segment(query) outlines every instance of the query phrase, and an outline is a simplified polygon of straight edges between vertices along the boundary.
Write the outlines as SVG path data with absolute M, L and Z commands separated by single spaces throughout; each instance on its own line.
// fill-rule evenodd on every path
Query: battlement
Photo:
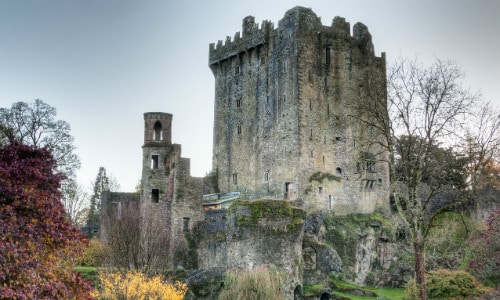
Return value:
M 255 21 L 254 16 L 248 16 L 243 19 L 242 24 L 242 31 L 235 33 L 233 38 L 227 36 L 224 43 L 221 39 L 216 43 L 211 43 L 209 47 L 209 65 L 212 66 L 225 60 L 265 44 L 270 44 L 277 34 L 282 31 L 287 32 L 293 31 L 292 26 L 296 29 L 303 28 L 301 32 L 306 33 L 319 33 L 330 38 L 348 40 L 352 41 L 359 47 L 364 49 L 363 53 L 374 55 L 372 39 L 367 27 L 363 24 L 358 22 L 353 27 L 353 34 L 351 35 L 350 23 L 346 22 L 345 18 L 336 16 L 332 21 L 331 26 L 326 26 L 322 25 L 321 18 L 316 15 L 311 9 L 298 6 L 287 11 L 282 19 L 278 23 L 278 27 L 274 29 L 274 24 L 267 20 L 263 21 L 260 27 Z
M 230 57 L 235 56 L 239 53 L 244 52 L 249 49 L 254 48 L 267 42 L 268 42 L 270 32 L 274 29 L 274 24 L 268 20 L 263 21 L 260 28 L 254 21 L 254 17 L 248 16 L 243 19 L 243 35 L 241 36 L 240 32 L 236 32 L 233 39 L 228 35 L 223 45 L 223 40 L 219 40 L 217 44 L 211 43 L 209 47 L 209 65 L 217 63 Z

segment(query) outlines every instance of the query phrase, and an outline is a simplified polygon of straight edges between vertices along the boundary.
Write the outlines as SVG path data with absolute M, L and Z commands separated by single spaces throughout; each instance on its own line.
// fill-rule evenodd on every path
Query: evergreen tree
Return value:
M 106 174 L 106 169 L 101 166 L 99 170 L 95 180 L 93 184 L 93 194 L 90 200 L 90 209 L 87 224 L 90 225 L 96 225 L 100 224 L 101 199 L 103 192 L 110 192 L 110 186 L 109 179 Z

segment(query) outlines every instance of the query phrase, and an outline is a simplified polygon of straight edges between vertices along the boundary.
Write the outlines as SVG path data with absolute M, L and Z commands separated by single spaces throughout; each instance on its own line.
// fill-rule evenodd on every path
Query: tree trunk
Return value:
M 422 237 L 417 237 L 417 241 L 414 242 L 415 260 L 415 267 L 416 281 L 419 299 L 426 300 L 426 294 L 425 271 L 425 261 L 424 244 L 421 240 Z

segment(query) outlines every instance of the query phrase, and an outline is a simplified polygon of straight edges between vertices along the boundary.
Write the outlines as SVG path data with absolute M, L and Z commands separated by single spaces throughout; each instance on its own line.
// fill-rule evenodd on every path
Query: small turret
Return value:
M 171 133 L 172 115 L 168 113 L 153 112 L 149 112 L 144 114 L 144 119 L 145 123 L 144 132 L 144 144 L 152 143 L 157 142 L 163 142 L 171 145 Z

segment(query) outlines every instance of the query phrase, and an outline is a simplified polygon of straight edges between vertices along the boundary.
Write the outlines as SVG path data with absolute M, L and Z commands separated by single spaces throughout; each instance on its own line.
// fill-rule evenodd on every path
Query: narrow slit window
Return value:
M 330 47 L 326 47 L 325 50 L 325 62 L 328 67 L 330 65 L 331 55 L 331 49 Z
M 190 230 L 189 231 L 189 226 L 190 218 L 184 217 L 183 220 L 183 232 L 189 232 Z
M 236 100 L 236 107 L 239 108 L 241 107 L 242 102 L 241 98 L 240 98 Z
M 152 155 L 151 158 L 151 168 L 154 169 L 158 169 L 159 161 L 159 155 Z
M 264 181 L 267 181 L 265 182 L 269 181 L 269 171 L 266 171 L 264 174 Z
M 234 73 L 235 75 L 240 74 L 241 70 L 241 69 L 240 65 L 236 65 L 234 69 Z
M 233 184 L 237 184 L 238 180 L 237 182 L 237 173 L 233 173 L 232 176 L 232 180 Z
M 242 128 L 241 124 L 239 125 L 237 125 L 237 133 L 239 136 L 242 132 Z
M 331 194 L 329 196 L 329 202 L 328 206 L 329 210 L 332 210 L 333 199 L 331 198 L 333 198 Z

